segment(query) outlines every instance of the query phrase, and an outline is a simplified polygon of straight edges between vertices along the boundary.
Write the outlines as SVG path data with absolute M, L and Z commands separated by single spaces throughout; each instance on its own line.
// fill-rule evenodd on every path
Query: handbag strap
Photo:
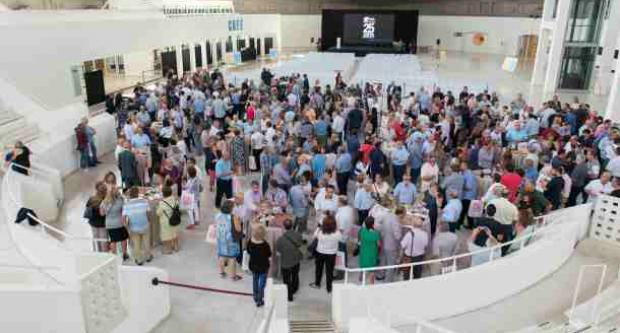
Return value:
M 411 235 L 410 253 L 411 257 L 413 257 L 413 249 L 415 234 L 413 230 L 414 229 L 410 229 L 409 232 Z
M 169 203 L 164 200 L 160 201 L 164 203 L 167 205 L 167 206 L 174 210 L 176 208 L 172 206 Z M 170 218 L 170 217 L 165 211 L 164 213 L 169 220 Z M 178 207 L 178 204 L 175 206 Z

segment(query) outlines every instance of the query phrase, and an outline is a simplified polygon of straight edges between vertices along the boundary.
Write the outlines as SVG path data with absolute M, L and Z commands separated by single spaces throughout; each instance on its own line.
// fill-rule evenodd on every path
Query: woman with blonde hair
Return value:
M 124 201 L 117 186 L 114 174 L 108 174 L 105 178 L 107 188 L 107 192 L 102 204 L 100 207 L 100 214 L 105 216 L 105 226 L 108 232 L 110 243 L 110 253 L 117 254 L 117 243 L 121 243 L 123 256 L 123 260 L 127 260 L 129 258 L 127 250 L 127 240 L 129 237 L 128 231 L 123 223 L 122 212 Z
M 264 225 L 258 225 L 253 228 L 252 235 L 247 245 L 247 251 L 250 256 L 249 268 L 253 276 L 253 296 L 257 307 L 260 307 L 264 305 L 264 292 L 266 281 L 270 266 L 270 259 L 272 252 L 269 244 L 265 241 L 266 229 Z
M 107 239 L 108 235 L 106 229 L 105 216 L 101 214 L 101 207 L 105 198 L 106 198 L 107 190 L 106 184 L 102 181 L 98 181 L 95 186 L 95 194 L 88 199 L 85 212 L 84 217 L 88 219 L 88 222 L 91 227 L 94 240 L 94 249 L 98 252 L 108 252 L 108 246 L 107 242 L 100 241 L 103 239 Z

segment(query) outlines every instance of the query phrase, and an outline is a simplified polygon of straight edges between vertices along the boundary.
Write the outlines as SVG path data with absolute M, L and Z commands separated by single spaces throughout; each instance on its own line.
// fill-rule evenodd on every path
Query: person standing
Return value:
M 402 207 L 397 207 L 394 213 L 390 212 L 384 217 L 379 229 L 381 236 L 381 242 L 382 246 L 380 256 L 381 265 L 386 266 L 397 265 L 400 252 L 400 241 L 402 238 L 402 228 L 400 221 L 405 215 L 405 209 Z M 395 278 L 396 269 L 390 269 L 385 271 L 385 282 L 393 282 Z
M 306 232 L 307 225 L 307 221 L 309 213 L 308 204 L 309 206 L 308 194 L 306 190 L 306 181 L 305 177 L 301 177 L 299 183 L 292 187 L 289 193 L 289 202 L 292 208 L 293 212 L 295 218 L 294 229 L 302 233 Z
M 86 132 L 88 146 L 89 150 L 90 160 L 90 166 L 97 166 L 95 165 L 102 163 L 98 160 L 97 151 L 95 140 L 96 130 L 88 124 L 88 118 L 83 118 L 82 122 L 84 123 L 85 132 Z
M 230 200 L 225 200 L 222 204 L 220 212 L 216 214 L 215 218 L 217 237 L 217 252 L 219 260 L 220 277 L 225 278 L 226 276 L 225 268 L 229 267 L 232 279 L 235 282 L 243 278 L 241 276 L 236 274 L 236 267 L 237 263 L 236 259 L 241 253 L 240 243 L 235 235 L 236 234 L 242 234 L 242 227 L 240 222 L 231 215 L 234 207 L 234 202 Z
M 332 288 L 333 275 L 338 248 L 342 235 L 339 231 L 334 216 L 328 215 L 323 220 L 321 225 L 315 232 L 314 237 L 317 241 L 315 257 L 315 282 L 310 284 L 310 287 L 320 290 L 324 267 L 325 268 L 326 284 L 327 292 L 331 294 Z
M 393 176 L 394 180 L 394 184 L 399 184 L 402 180 L 403 176 L 407 170 L 407 163 L 409 159 L 409 153 L 401 141 L 396 141 L 396 148 L 392 151 L 390 156 L 392 165 Z
M 173 213 L 174 208 L 178 206 L 179 202 L 173 194 L 172 188 L 168 186 L 163 186 L 162 191 L 163 198 L 158 204 L 156 213 L 159 219 L 160 229 L 160 238 L 164 245 L 163 254 L 170 254 L 179 251 L 178 225 L 173 226 L 169 223 Z
M 104 182 L 96 182 L 95 189 L 95 194 L 88 199 L 86 206 L 87 211 L 89 211 L 89 216 L 84 216 L 86 217 L 91 228 L 94 241 L 94 248 L 96 252 L 107 252 L 108 250 L 107 242 L 99 241 L 108 238 L 105 226 L 105 216 L 101 214 L 101 205 L 102 205 L 107 193 L 107 188 Z
M 359 268 L 371 268 L 377 266 L 379 259 L 379 252 L 381 239 L 381 235 L 378 231 L 374 229 L 374 224 L 375 220 L 372 216 L 368 216 L 364 222 L 364 227 L 360 228 L 359 237 L 360 246 L 359 255 Z M 374 271 L 369 271 L 367 275 L 369 279 L 369 284 L 374 284 L 375 279 L 375 275 Z
M 249 268 L 253 276 L 253 296 L 257 307 L 262 307 L 264 304 L 264 291 L 269 270 L 270 264 L 270 260 L 272 253 L 269 244 L 265 241 L 266 229 L 263 225 L 259 225 L 253 229 L 251 237 L 247 245 L 247 251 L 250 256 Z
M 215 207 L 220 208 L 222 200 L 224 196 L 228 199 L 233 198 L 232 174 L 233 176 L 232 167 L 232 163 L 230 159 L 230 155 L 228 151 L 222 151 L 222 157 L 217 161 L 215 166 L 216 182 L 216 188 Z
M 112 254 L 117 254 L 117 243 L 121 242 L 123 257 L 123 261 L 127 260 L 129 257 L 127 253 L 127 240 L 129 237 L 127 230 L 123 224 L 122 220 L 123 200 L 117 187 L 115 178 L 109 177 L 106 175 L 105 180 L 110 179 L 106 182 L 107 190 L 106 197 L 100 207 L 101 215 L 105 215 L 105 225 L 110 241 L 110 250 Z
M 129 189 L 129 198 L 123 207 L 122 214 L 124 220 L 129 229 L 132 246 L 132 251 L 136 265 L 143 265 L 145 261 L 150 262 L 153 258 L 150 247 L 150 235 L 148 213 L 150 211 L 149 202 L 145 199 L 139 197 L 139 189 L 136 185 Z
M 429 242 L 427 232 L 421 229 L 422 225 L 422 220 L 414 217 L 413 224 L 405 234 L 401 240 L 402 256 L 402 263 L 416 263 L 424 261 L 424 255 Z M 410 279 L 410 272 L 413 271 L 413 278 L 417 279 L 421 277 L 423 267 L 420 265 L 415 265 L 412 270 L 408 266 L 403 270 L 404 280 L 406 281 Z
M 462 210 L 458 222 L 459 228 L 464 225 L 465 220 L 467 217 L 468 223 L 466 227 L 469 229 L 473 229 L 473 218 L 468 217 L 468 213 L 471 201 L 476 199 L 478 195 L 478 181 L 476 177 L 473 173 L 468 167 L 468 164 L 465 162 L 461 162 L 460 168 L 464 179 L 464 185 L 462 203 Z
M 290 219 L 284 220 L 285 233 L 276 240 L 276 249 L 280 256 L 280 263 L 282 278 L 284 283 L 287 287 L 288 295 L 288 301 L 292 302 L 294 298 L 293 297 L 299 288 L 299 275 L 300 263 L 303 258 L 303 255 L 300 249 L 303 245 L 302 235 L 293 229 L 293 224 Z
M 339 195 L 347 195 L 348 184 L 350 176 L 351 171 L 353 167 L 352 164 L 352 159 L 350 153 L 346 151 L 345 147 L 341 146 L 339 149 L 339 154 L 336 160 L 335 164 L 337 183 L 338 187 Z
M 415 202 L 416 187 L 411 181 L 411 175 L 405 174 L 401 182 L 397 184 L 393 192 L 393 194 L 398 204 L 403 205 L 411 205 Z
M 118 158 L 118 166 L 121 174 L 121 178 L 125 188 L 129 188 L 140 184 L 138 176 L 137 161 L 135 155 L 131 149 L 131 143 L 128 141 L 123 141 L 123 151 L 119 153 Z

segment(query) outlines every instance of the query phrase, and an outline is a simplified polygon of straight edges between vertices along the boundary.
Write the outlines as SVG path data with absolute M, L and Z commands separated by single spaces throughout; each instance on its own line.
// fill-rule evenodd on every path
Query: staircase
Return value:
M 24 117 L 8 109 L 4 108 L 5 109 L 0 108 L 0 149 L 5 150 L 12 147 L 17 140 L 21 141 L 25 144 L 34 141 L 39 135 L 39 130 L 37 126 L 27 122 Z
M 335 333 L 336 331 L 332 323 L 328 321 L 312 320 L 308 321 L 290 321 L 289 323 L 290 333 Z

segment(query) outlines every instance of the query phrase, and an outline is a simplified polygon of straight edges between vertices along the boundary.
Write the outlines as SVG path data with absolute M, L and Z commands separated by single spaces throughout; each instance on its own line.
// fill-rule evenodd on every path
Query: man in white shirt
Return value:
M 346 196 L 338 196 L 338 207 L 335 216 L 336 222 L 339 229 L 343 235 L 343 242 L 344 240 L 346 243 L 347 237 L 351 227 L 355 221 L 357 217 L 357 215 L 353 207 L 348 204 L 348 200 Z
M 620 177 L 620 147 L 616 147 L 615 150 L 615 155 L 609 162 L 606 167 L 606 170 L 610 172 L 613 177 Z
M 597 198 L 602 194 L 609 194 L 613 191 L 613 187 L 611 181 L 611 175 L 607 170 L 601 174 L 600 178 L 590 181 L 586 186 L 584 190 L 588 193 L 588 202 L 596 203 Z
M 338 208 L 338 200 L 334 193 L 336 191 L 332 185 L 327 185 L 323 194 L 320 193 L 316 195 L 314 207 L 315 206 L 317 220 L 317 224 L 320 225 L 322 221 L 326 214 L 330 214 L 334 215 Z
M 332 121 L 332 125 L 331 126 L 333 133 L 337 134 L 340 139 L 342 134 L 344 130 L 345 123 L 345 119 L 341 116 L 340 112 L 337 112 Z
M 429 241 L 427 232 L 421 229 L 422 224 L 422 220 L 418 218 L 414 218 L 412 227 L 409 227 L 402 239 L 400 243 L 405 261 L 412 263 L 422 262 L 424 259 L 424 255 Z M 417 265 L 413 267 L 413 278 L 416 279 L 421 277 L 422 269 L 422 265 Z M 405 268 L 404 273 L 404 280 L 409 280 L 410 276 L 409 274 L 410 270 Z

